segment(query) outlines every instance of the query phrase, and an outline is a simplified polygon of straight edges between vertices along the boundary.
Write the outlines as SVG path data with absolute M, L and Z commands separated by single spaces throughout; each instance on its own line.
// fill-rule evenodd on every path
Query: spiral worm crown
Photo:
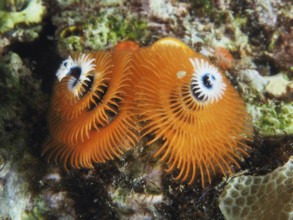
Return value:
M 44 152 L 50 159 L 54 157 L 63 162 L 65 166 L 92 168 L 95 162 L 102 163 L 120 156 L 138 142 L 138 120 L 142 126 L 142 132 L 141 137 L 147 136 L 151 138 L 148 145 L 158 140 L 162 143 L 153 155 L 168 164 L 167 172 L 177 170 L 176 180 L 186 181 L 190 184 L 194 182 L 196 176 L 200 176 L 203 188 L 207 182 L 211 183 L 212 175 L 219 173 L 233 172 L 232 166 L 239 167 L 239 160 L 248 155 L 250 148 L 246 143 L 252 139 L 252 127 L 250 118 L 246 112 L 244 103 L 236 91 L 219 69 L 203 56 L 194 52 L 182 42 L 172 38 L 165 38 L 158 41 L 148 48 L 139 48 L 133 41 L 117 45 L 114 50 L 97 52 L 68 57 L 61 65 L 56 74 L 58 81 L 55 85 L 49 117 L 50 131 L 51 135 L 45 145 Z
M 155 154 L 162 161 L 166 161 L 168 165 L 167 173 L 178 169 L 177 180 L 186 181 L 190 184 L 194 182 L 195 178 L 199 173 L 203 187 L 207 182 L 211 183 L 212 175 L 218 172 L 226 174 L 226 171 L 233 172 L 231 165 L 239 167 L 238 161 L 248 154 L 249 147 L 244 142 L 251 139 L 252 131 L 249 117 L 246 111 L 244 103 L 236 91 L 222 73 L 204 57 L 194 52 L 181 42 L 175 39 L 168 38 L 160 40 L 150 47 L 141 49 L 135 57 L 133 64 L 136 72 L 140 73 L 141 78 L 137 81 L 138 101 L 139 105 L 138 109 L 143 125 L 143 136 L 151 134 L 152 138 L 148 145 L 159 139 L 163 142 Z
M 138 138 L 137 133 L 137 129 L 131 104 L 133 95 L 132 86 L 132 79 L 133 75 L 130 62 L 132 56 L 132 52 L 125 49 L 108 51 L 103 51 L 86 54 L 81 54 L 76 56 L 70 57 L 63 62 L 56 74 L 59 81 L 55 83 L 54 93 L 51 102 L 51 107 L 49 115 L 49 123 L 51 135 L 45 145 L 44 152 L 50 160 L 54 155 L 57 160 L 63 161 L 65 167 L 70 166 L 78 168 L 83 167 L 92 168 L 95 162 L 103 162 L 113 159 L 122 155 L 124 151 L 129 149 L 136 144 Z

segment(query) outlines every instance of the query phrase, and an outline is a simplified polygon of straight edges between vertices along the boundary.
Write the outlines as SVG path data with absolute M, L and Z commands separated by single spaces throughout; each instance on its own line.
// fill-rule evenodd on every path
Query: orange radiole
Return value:
M 176 180 L 187 181 L 191 185 L 198 173 L 204 187 L 207 182 L 211 183 L 212 175 L 218 172 L 226 174 L 226 170 L 232 174 L 232 165 L 239 167 L 238 161 L 248 154 L 249 146 L 244 143 L 250 140 L 252 135 L 252 129 L 250 118 L 246 112 L 245 104 L 236 91 L 219 69 L 203 56 L 193 51 L 179 40 L 171 38 L 165 38 L 158 41 L 148 48 L 142 48 L 135 56 L 133 62 L 134 69 L 141 77 L 136 83 L 136 89 L 138 93 L 137 101 L 139 105 L 138 111 L 141 117 L 140 121 L 144 123 L 142 136 L 151 134 L 152 138 L 148 145 L 160 139 L 162 143 L 154 155 L 167 163 L 168 167 L 167 172 L 178 170 Z
M 167 172 L 178 170 L 176 180 L 186 181 L 191 185 L 197 177 L 201 177 L 202 187 L 211 182 L 213 174 L 233 172 L 233 166 L 239 167 L 239 161 L 249 154 L 250 147 L 245 143 L 252 139 L 252 126 L 243 101 L 228 80 L 215 65 L 203 56 L 195 52 L 179 40 L 172 38 L 165 38 L 156 42 L 150 47 L 140 48 L 133 42 L 120 43 L 111 51 L 103 51 L 85 54 L 81 54 L 70 57 L 63 62 L 56 74 L 58 79 L 55 85 L 49 117 L 50 136 L 45 145 L 44 151 L 50 159 L 54 157 L 64 162 L 65 168 L 69 165 L 76 168 L 83 167 L 92 168 L 94 163 L 102 163 L 121 156 L 127 150 L 136 145 L 138 140 L 146 136 L 151 139 L 147 144 L 149 145 L 158 140 L 160 144 L 154 155 L 167 164 Z
M 51 102 L 51 107 L 49 115 L 49 126 L 51 135 L 45 144 L 44 153 L 48 155 L 50 160 L 53 156 L 58 160 L 63 161 L 65 168 L 69 165 L 76 168 L 83 167 L 92 168 L 94 162 L 102 163 L 113 159 L 122 155 L 124 151 L 129 149 L 137 143 L 138 139 L 138 132 L 134 112 L 132 111 L 133 85 L 131 66 L 130 62 L 134 48 L 127 49 L 127 45 L 112 51 L 103 51 L 85 54 L 81 54 L 70 57 L 63 62 L 56 74 L 58 80 L 55 85 L 54 91 Z

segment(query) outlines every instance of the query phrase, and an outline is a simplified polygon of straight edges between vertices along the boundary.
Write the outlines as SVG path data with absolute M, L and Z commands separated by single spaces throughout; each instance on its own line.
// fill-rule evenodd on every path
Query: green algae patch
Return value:
M 136 40 L 141 38 L 145 35 L 145 31 L 147 27 L 147 25 L 144 21 L 140 21 L 137 17 L 125 17 L 120 14 L 115 15 L 115 10 L 111 13 L 107 11 L 102 12 L 98 18 L 91 18 L 88 23 L 85 24 L 83 32 L 86 39 L 86 46 L 97 48 L 102 48 L 109 44 L 114 46 L 118 41 L 125 40 Z
M 147 23 L 142 19 L 134 15 L 127 15 L 119 12 L 114 9 L 100 12 L 98 16 L 91 16 L 88 18 L 86 23 L 80 23 L 69 26 L 65 28 L 59 32 L 58 50 L 62 54 L 67 51 L 83 51 L 84 49 L 91 50 L 97 50 L 111 48 L 120 41 L 130 40 L 142 42 L 146 39 L 149 34 Z
M 46 12 L 46 9 L 43 4 L 42 1 L 38 0 L 32 0 L 28 3 L 27 7 L 20 11 L 8 11 L 1 9 L 0 10 L 0 32 L 6 32 L 14 28 L 17 24 L 21 24 L 23 23 L 27 25 L 30 24 L 35 23 L 39 23 L 43 20 L 42 19 Z
M 266 136 L 272 136 L 293 135 L 293 103 L 283 103 L 285 102 L 276 103 L 270 100 L 266 104 L 256 105 L 248 104 L 248 112 L 252 115 L 254 124 L 257 129 L 261 135 Z

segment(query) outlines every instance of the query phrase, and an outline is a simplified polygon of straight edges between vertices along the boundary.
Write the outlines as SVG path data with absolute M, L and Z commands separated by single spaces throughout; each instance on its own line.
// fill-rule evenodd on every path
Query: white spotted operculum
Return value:
M 90 73 L 95 70 L 95 66 L 94 61 L 96 60 L 90 57 L 90 56 L 85 54 L 81 54 L 75 59 L 74 59 L 70 56 L 65 60 L 63 61 L 58 70 L 56 74 L 57 78 L 60 83 L 65 76 L 70 76 L 69 80 L 68 81 L 68 89 L 73 92 L 75 96 L 78 96 L 80 91 L 79 87 L 86 83 L 87 83 L 91 80 L 89 76 L 91 75 Z
M 215 102 L 219 101 L 222 97 L 226 89 L 226 85 L 223 81 L 222 76 L 218 69 L 207 61 L 203 59 L 194 58 L 190 58 L 190 61 L 193 66 L 194 70 L 191 81 L 190 90 L 193 97 L 196 101 L 206 104 Z

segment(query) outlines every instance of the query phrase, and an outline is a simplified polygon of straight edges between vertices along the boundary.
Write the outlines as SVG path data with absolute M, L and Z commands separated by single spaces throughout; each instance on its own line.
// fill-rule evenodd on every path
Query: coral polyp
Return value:
M 212 175 L 218 172 L 224 174 L 233 172 L 232 165 L 239 168 L 239 160 L 248 155 L 249 147 L 245 142 L 250 140 L 252 135 L 252 128 L 249 116 L 246 112 L 244 103 L 237 92 L 220 70 L 204 57 L 194 52 L 177 39 L 167 38 L 158 41 L 150 47 L 141 49 L 136 55 L 133 63 L 135 71 L 139 73 L 141 77 L 138 83 L 137 90 L 139 91 L 138 108 L 143 124 L 143 136 L 149 135 L 153 138 L 148 142 L 148 145 L 160 139 L 163 143 L 153 155 L 168 164 L 167 172 L 178 170 L 176 180 L 187 181 L 191 185 L 197 176 L 201 177 L 202 186 L 205 186 L 207 182 L 211 183 Z

